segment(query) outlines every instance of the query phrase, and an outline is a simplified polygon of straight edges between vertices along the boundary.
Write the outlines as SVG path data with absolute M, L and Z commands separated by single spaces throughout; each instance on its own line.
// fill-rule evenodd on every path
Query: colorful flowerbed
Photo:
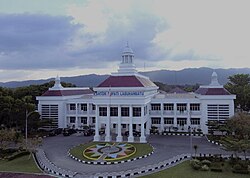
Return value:
M 125 143 L 99 143 L 86 148 L 83 152 L 83 156 L 88 159 L 98 161 L 113 161 L 125 158 L 131 156 L 136 152 L 136 148 L 131 144 Z

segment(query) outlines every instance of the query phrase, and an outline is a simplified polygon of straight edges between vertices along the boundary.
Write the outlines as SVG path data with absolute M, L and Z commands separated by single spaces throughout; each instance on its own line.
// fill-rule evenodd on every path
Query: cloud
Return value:
M 54 16 L 39 14 L 29 14 L 25 13 L 23 14 L 0 14 L 0 22 L 1 26 L 0 31 L 0 69 L 31 69 L 60 67 L 69 65 L 73 62 L 68 60 L 71 59 L 67 52 L 68 45 L 73 38 L 75 33 L 83 26 L 71 23 L 72 18 L 64 16 Z
M 60 17 L 38 13 L 39 8 L 30 13 L 8 14 L 0 14 L 0 70 L 26 70 L 31 71 L 46 70 L 47 74 L 49 69 L 54 75 L 53 71 L 66 71 L 68 76 L 70 70 L 77 72 L 83 71 L 79 74 L 103 71 L 113 71 L 120 61 L 123 48 L 128 41 L 135 53 L 137 67 L 143 68 L 144 64 L 152 69 L 181 69 L 187 67 L 217 66 L 222 67 L 241 67 L 250 66 L 249 53 L 250 37 L 249 33 L 250 28 L 248 0 L 237 1 L 217 0 L 204 1 L 196 0 L 183 1 L 179 0 L 174 1 L 170 0 L 159 1 L 151 0 L 133 0 L 119 1 L 115 0 L 101 1 L 82 1 L 78 3 L 64 0 L 56 14 L 62 13 Z M 43 7 L 51 5 L 46 0 Z M 41 13 L 49 13 L 50 9 Z M 41 74 L 36 72 L 36 77 Z
M 91 33 L 94 37 L 89 43 L 83 42 L 85 41 L 78 37 L 78 43 L 75 44 L 72 54 L 76 57 L 81 56 L 88 56 L 89 59 L 94 60 L 98 60 L 101 62 L 120 62 L 121 54 L 127 40 L 134 51 L 138 63 L 142 60 L 161 60 L 167 53 L 159 48 L 157 48 L 153 41 L 157 34 L 167 29 L 168 25 L 165 20 L 149 12 L 141 10 L 136 10 L 127 4 L 124 9 L 119 6 L 114 6 L 118 3 L 113 0 L 114 4 L 108 3 L 109 4 L 96 3 L 96 1 L 89 1 L 89 3 L 82 6 L 70 5 L 67 13 L 74 18 L 73 23 L 83 23 L 85 28 L 83 29 L 82 34 L 87 33 Z M 104 63 L 102 66 L 106 66 Z M 91 13 L 91 15 L 86 15 Z

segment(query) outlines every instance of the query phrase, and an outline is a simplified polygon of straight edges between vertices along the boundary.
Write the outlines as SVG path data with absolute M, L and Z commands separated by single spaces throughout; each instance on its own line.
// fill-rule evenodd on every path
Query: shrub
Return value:
M 26 155 L 30 154 L 30 152 L 26 151 L 22 151 L 20 152 L 16 152 L 12 154 L 12 155 L 7 157 L 7 160 L 10 161 L 23 156 Z
M 209 171 L 209 168 L 205 163 L 201 168 L 202 171 Z
M 203 164 L 201 165 L 207 165 L 209 168 L 211 164 L 211 161 L 207 160 L 204 160 L 200 162 Z
M 237 165 L 234 165 L 232 169 L 233 173 L 248 174 L 249 173 L 248 168 L 247 166 L 239 164 L 235 164 Z
M 10 148 L 8 149 L 0 149 L 0 158 L 5 158 L 9 156 L 10 155 L 11 155 L 17 151 L 18 150 Z
M 190 161 L 191 167 L 196 170 L 199 170 L 201 167 L 202 166 L 200 161 L 196 159 L 194 159 Z

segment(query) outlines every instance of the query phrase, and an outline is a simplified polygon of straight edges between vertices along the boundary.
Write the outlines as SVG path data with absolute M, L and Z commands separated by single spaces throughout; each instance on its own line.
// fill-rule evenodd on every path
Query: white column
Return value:
M 190 103 L 187 103 L 187 127 L 190 126 L 191 128 L 191 116 Z
M 177 105 L 178 104 L 174 103 L 174 127 L 177 127 Z
M 150 129 L 152 124 L 151 123 L 151 118 L 149 114 L 149 106 L 148 104 L 147 110 L 147 114 L 146 115 L 147 119 L 146 126 L 146 135 L 150 135 Z
M 106 126 L 105 132 L 106 136 L 105 134 L 105 140 L 106 142 L 110 142 L 111 141 L 110 130 L 110 105 L 107 106 L 107 111 Z
M 89 107 L 90 103 L 87 103 L 87 126 L 91 125 L 90 124 L 90 105 Z
M 76 108 L 75 112 L 76 110 L 75 115 L 75 129 L 78 129 L 78 103 L 75 103 L 75 110 Z
M 133 113 L 132 108 L 132 107 L 130 104 L 129 111 L 129 133 L 128 142 L 134 142 L 133 129 L 133 118 L 132 111 Z
M 163 132 L 164 130 L 164 121 L 163 112 L 164 108 L 163 107 L 163 103 L 161 103 L 161 109 L 160 107 L 161 111 L 160 110 L 161 114 L 161 119 L 160 123 L 161 121 L 160 126 L 160 132 Z
M 99 128 L 99 107 L 100 106 L 96 105 L 96 110 L 95 125 L 95 132 L 94 141 L 100 141 Z
M 117 134 L 116 141 L 118 142 L 122 142 L 123 138 L 122 140 L 121 129 L 121 107 L 122 106 L 118 105 L 118 122 L 117 127 L 118 131 L 117 129 L 118 133 L 118 136 Z
M 144 119 L 145 121 L 144 116 L 145 118 L 144 113 L 144 106 L 141 106 L 141 133 L 140 142 L 142 143 L 146 143 L 145 131 L 144 124 L 145 122 Z
M 68 110 L 68 105 L 69 104 L 65 103 L 65 109 L 64 114 L 65 114 L 63 119 L 64 119 L 63 123 L 64 121 L 63 125 L 63 128 L 67 128 L 68 122 L 67 118 Z

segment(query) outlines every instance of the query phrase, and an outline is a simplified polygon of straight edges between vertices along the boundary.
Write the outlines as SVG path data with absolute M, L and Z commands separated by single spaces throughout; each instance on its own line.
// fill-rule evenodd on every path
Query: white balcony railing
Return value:
M 161 115 L 161 111 L 159 110 L 151 110 L 150 113 L 150 115 Z
M 163 115 L 174 115 L 174 111 L 172 110 L 164 110 L 163 113 Z

